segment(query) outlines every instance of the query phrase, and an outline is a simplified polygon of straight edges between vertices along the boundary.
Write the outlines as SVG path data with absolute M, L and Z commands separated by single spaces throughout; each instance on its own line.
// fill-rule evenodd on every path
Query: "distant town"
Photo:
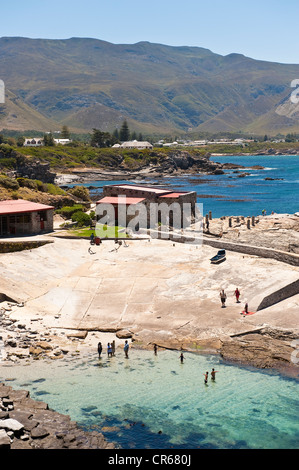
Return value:
M 126 141 L 112 145 L 112 148 L 118 148 L 127 149 L 131 148 L 142 149 L 151 149 L 154 147 L 201 147 L 209 145 L 228 145 L 245 146 L 255 142 L 257 140 L 241 138 L 234 139 L 224 139 L 212 140 L 180 140 L 169 142 L 163 139 L 153 143 L 153 144 L 147 141 L 131 140 Z M 34 138 L 25 138 L 23 145 L 25 147 L 38 147 L 47 145 L 43 137 L 38 138 Z M 62 139 L 53 138 L 53 145 L 65 145 L 70 144 L 74 141 L 68 138 Z M 282 143 L 288 141 L 285 139 L 267 139 L 263 141 L 275 143 Z

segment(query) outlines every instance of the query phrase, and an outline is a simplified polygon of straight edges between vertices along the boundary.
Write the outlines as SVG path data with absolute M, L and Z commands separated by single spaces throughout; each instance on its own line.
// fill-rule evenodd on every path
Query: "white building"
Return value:
M 137 149 L 152 149 L 153 147 L 153 145 L 146 141 L 141 141 L 133 140 L 135 141 L 130 141 L 124 142 L 120 145 L 121 144 L 116 144 L 111 148 L 118 148 Z
M 54 139 L 54 143 L 57 145 L 64 145 L 68 144 L 72 142 L 72 140 L 68 139 Z
M 36 147 L 44 145 L 44 139 L 42 138 L 25 138 L 25 140 L 23 146 L 27 147 L 28 146 Z

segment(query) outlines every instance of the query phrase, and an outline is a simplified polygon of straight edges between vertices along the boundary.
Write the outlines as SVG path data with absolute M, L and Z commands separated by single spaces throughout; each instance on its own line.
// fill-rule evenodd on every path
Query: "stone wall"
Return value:
M 36 241 L 38 240 L 34 241 L 0 241 L 0 253 L 7 253 L 33 249 L 44 245 L 49 243 L 53 243 L 53 241 L 48 240 L 40 241 Z
M 299 266 L 299 255 L 294 253 L 290 253 L 269 248 L 263 247 L 259 247 L 250 245 L 240 244 L 213 239 L 207 238 L 203 238 L 203 244 L 209 245 L 218 249 L 225 249 L 229 251 L 232 251 L 260 257 L 265 258 L 271 258 L 276 260 L 282 262 L 295 266 Z
M 31 231 L 34 235 L 34 233 L 48 232 L 53 231 L 53 209 L 48 209 L 50 210 L 39 212 L 33 212 L 31 215 Z M 42 230 L 41 224 L 41 220 L 43 217 L 43 228 Z
M 293 296 L 297 294 L 299 294 L 299 280 L 296 281 L 280 289 L 265 297 L 258 307 L 257 311 L 264 309 L 282 301 Z

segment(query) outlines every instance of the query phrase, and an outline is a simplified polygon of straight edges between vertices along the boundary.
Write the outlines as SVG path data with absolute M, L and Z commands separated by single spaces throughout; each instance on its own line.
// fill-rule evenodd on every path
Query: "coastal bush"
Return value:
M 27 178 L 22 177 L 18 177 L 17 181 L 20 187 L 24 187 L 37 191 L 39 191 L 53 195 L 66 195 L 66 192 L 59 187 L 51 183 L 45 183 L 39 180 L 35 180 Z
M 16 179 L 20 187 L 26 187 L 30 189 L 37 190 L 38 190 L 38 187 L 37 182 L 38 181 L 34 180 L 28 178 L 20 177 Z
M 17 190 L 18 190 L 20 186 L 19 185 L 16 179 L 9 177 L 8 177 L 4 175 L 0 175 L 0 185 L 6 188 L 6 189 Z
M 86 187 L 82 186 L 75 186 L 69 190 L 69 193 L 82 200 L 83 201 L 90 201 L 89 191 Z
M 0 153 L 0 168 L 3 169 L 11 169 L 9 170 L 15 169 L 16 164 L 16 160 L 14 157 L 8 158 L 2 158 Z
M 72 221 L 77 223 L 78 226 L 86 226 L 91 224 L 92 222 L 90 215 L 82 211 L 78 211 L 74 213 L 73 213 L 71 217 Z
M 13 191 L 10 195 L 10 198 L 14 200 L 18 200 L 20 197 L 18 192 L 17 191 Z
M 50 183 L 46 183 L 46 192 L 52 195 L 65 195 L 67 194 L 66 191 L 65 191 L 58 186 L 57 186 L 54 184 Z
M 6 157 L 11 156 L 15 156 L 15 151 L 14 147 L 8 144 L 4 143 L 3 143 L 1 144 L 0 145 L 0 156 L 4 156 Z
M 80 211 L 83 212 L 83 206 L 79 204 L 77 204 L 73 206 L 65 206 L 60 209 L 57 210 L 56 213 L 60 214 L 64 217 L 68 218 L 68 219 L 72 217 L 73 214 Z

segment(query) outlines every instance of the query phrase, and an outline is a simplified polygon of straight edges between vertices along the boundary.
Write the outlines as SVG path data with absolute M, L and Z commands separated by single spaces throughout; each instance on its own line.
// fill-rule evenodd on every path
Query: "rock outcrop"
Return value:
M 286 330 L 280 330 L 268 327 L 262 328 L 233 336 L 225 340 L 223 340 L 219 351 L 221 356 L 226 360 L 251 365 L 258 368 L 284 370 L 288 370 L 297 368 L 297 375 L 299 370 L 296 366 L 296 347 L 299 335 L 294 332 Z
M 102 434 L 97 432 L 86 432 L 80 429 L 75 422 L 71 421 L 70 417 L 56 412 L 50 409 L 47 404 L 41 401 L 36 401 L 30 398 L 29 392 L 25 390 L 13 390 L 13 388 L 0 382 L 0 449 L 113 449 L 115 445 L 107 442 Z
M 56 177 L 56 173 L 52 172 L 50 168 L 50 163 L 46 162 L 41 162 L 38 160 L 33 161 L 20 156 L 16 160 L 16 176 L 23 177 L 35 180 L 39 180 L 45 183 L 54 183 Z

